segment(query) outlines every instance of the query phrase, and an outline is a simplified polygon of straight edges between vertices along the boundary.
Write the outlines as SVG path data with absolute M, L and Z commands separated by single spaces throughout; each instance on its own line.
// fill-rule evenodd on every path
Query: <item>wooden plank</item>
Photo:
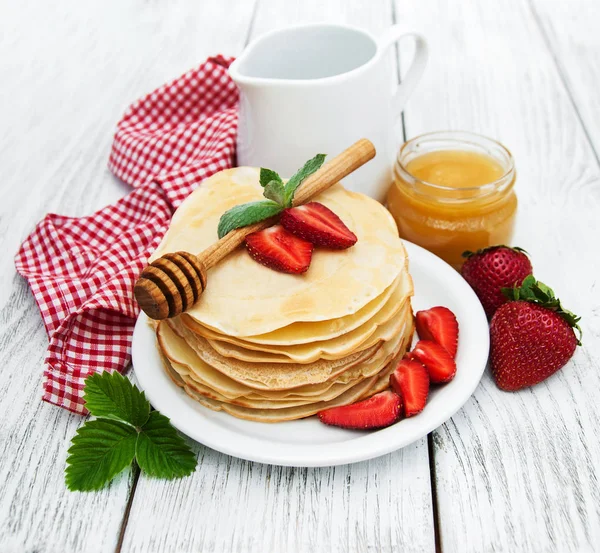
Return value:
M 123 195 L 129 190 L 110 175 L 106 167 L 114 126 L 130 101 L 201 61 L 207 55 L 242 45 L 252 13 L 252 4 L 201 5 L 191 0 L 165 4 L 111 0 L 95 4 L 60 1 L 50 3 L 30 1 L 3 3 L 0 25 L 0 57 L 3 61 L 3 84 L 0 88 L 0 154 L 2 161 L 0 216 L 0 308 L 0 459 L 0 551 L 112 551 L 117 545 L 132 482 L 129 471 L 104 491 L 96 494 L 69 493 L 64 486 L 63 474 L 68 444 L 82 419 L 40 401 L 44 352 L 47 342 L 38 311 L 24 281 L 15 274 L 12 255 L 40 218 L 50 211 L 76 216 L 88 214 Z
M 188 551 L 258 553 L 283 551 L 290 553 L 311 551 L 324 552 L 402 551 L 410 545 L 410 551 L 433 551 L 433 536 L 431 520 L 426 442 L 422 441 L 416 445 L 368 462 L 337 467 L 305 469 L 276 467 L 243 461 L 224 455 L 198 445 L 199 465 L 195 474 L 184 480 L 172 482 L 152 481 L 140 475 L 125 535 L 122 551 Z
M 408 137 L 438 129 L 466 129 L 496 137 L 512 150 L 517 163 L 520 209 L 515 242 L 530 251 L 537 276 L 553 286 L 568 307 L 583 316 L 584 345 L 564 370 L 535 388 L 512 394 L 499 391 L 487 371 L 478 389 L 466 406 L 434 435 L 435 474 L 442 550 L 446 552 L 517 551 L 545 552 L 592 551 L 600 538 L 600 491 L 597 469 L 600 463 L 600 439 L 598 405 L 600 398 L 600 324 L 597 286 L 600 258 L 593 254 L 600 238 L 600 226 L 597 216 L 600 200 L 600 169 L 532 11 L 525 0 L 448 2 L 429 0 L 425 2 L 396 2 L 397 17 L 408 26 L 425 32 L 431 45 L 431 61 L 422 86 L 406 108 L 405 119 Z M 594 88 L 581 85 L 581 94 L 593 101 Z M 564 32 L 579 37 L 576 26 Z M 577 61 L 574 55 L 568 63 L 575 68 Z M 410 52 L 403 50 L 402 66 Z M 578 9 L 570 3 L 563 10 Z M 598 19 L 587 22 L 591 29 Z
M 2 310 L 3 322 L 0 338 L 0 360 L 3 368 L 0 380 L 0 418 L 3 424 L 0 433 L 0 550 L 9 552 L 32 551 L 114 551 L 119 535 L 123 514 L 132 483 L 130 472 L 123 473 L 109 488 L 97 493 L 85 494 L 68 492 L 65 486 L 63 473 L 68 445 L 82 419 L 40 401 L 42 362 L 46 339 L 37 311 L 24 285 L 15 279 L 9 305 Z
M 272 552 L 392 552 L 400 551 L 429 552 L 435 550 L 427 442 L 423 439 L 413 445 L 375 460 L 340 467 L 305 469 L 266 466 L 229 457 L 198 445 L 199 465 L 195 474 L 185 480 L 169 483 L 140 476 L 123 542 L 122 552 L 184 551 L 261 553 Z M 318 21 L 342 21 L 362 26 L 379 34 L 391 21 L 390 4 L 384 0 L 369 3 L 338 0 L 334 2 L 261 0 L 253 28 L 253 36 L 282 25 Z
M 566 87 L 598 158 L 600 150 L 600 112 L 597 99 L 600 86 L 600 34 L 598 30 L 600 19 L 600 3 L 594 0 L 573 0 L 567 3 L 556 0 L 530 0 L 531 8 L 541 27 L 549 49 L 552 53 Z

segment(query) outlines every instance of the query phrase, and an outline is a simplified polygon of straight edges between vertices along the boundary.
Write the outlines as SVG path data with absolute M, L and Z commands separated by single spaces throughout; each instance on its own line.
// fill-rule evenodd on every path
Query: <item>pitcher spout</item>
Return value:
M 271 80 L 276 77 L 274 71 L 276 64 L 273 58 L 276 57 L 278 37 L 277 36 L 286 30 L 276 30 L 265 34 L 253 41 L 247 46 L 239 57 L 235 59 L 229 68 L 229 74 L 233 81 L 242 89 L 247 85 L 265 85 Z

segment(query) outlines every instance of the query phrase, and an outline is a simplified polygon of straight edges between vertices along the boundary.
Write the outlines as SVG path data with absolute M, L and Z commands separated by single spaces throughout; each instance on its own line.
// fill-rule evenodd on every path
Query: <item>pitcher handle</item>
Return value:
M 379 47 L 384 51 L 400 40 L 406 37 L 412 37 L 415 42 L 415 53 L 411 65 L 395 91 L 393 101 L 397 111 L 397 115 L 400 115 L 406 102 L 416 87 L 424 71 L 428 58 L 428 48 L 426 40 L 421 34 L 414 32 L 407 32 L 399 25 L 394 25 L 386 31 L 379 41 Z

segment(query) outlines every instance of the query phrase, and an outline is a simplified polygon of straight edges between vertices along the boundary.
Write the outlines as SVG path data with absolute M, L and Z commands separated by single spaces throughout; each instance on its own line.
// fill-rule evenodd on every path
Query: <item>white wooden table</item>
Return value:
M 312 552 L 579 552 L 600 550 L 600 273 L 600 2 L 596 0 L 285 0 L 153 0 L 56 1 L 0 0 L 0 386 L 0 552 Z M 46 336 L 30 291 L 14 270 L 12 256 L 36 223 L 49 211 L 75 216 L 88 214 L 126 194 L 128 188 L 110 175 L 106 166 L 114 126 L 129 102 L 215 53 L 238 54 L 249 40 L 270 29 L 294 22 L 347 21 L 380 34 L 395 21 L 425 33 L 431 45 L 431 60 L 422 84 L 407 106 L 403 120 L 405 136 L 446 128 L 471 130 L 495 137 L 511 148 L 517 162 L 520 209 L 515 243 L 530 251 L 538 277 L 552 285 L 569 308 L 583 316 L 584 345 L 565 369 L 536 388 L 513 394 L 499 392 L 487 372 L 472 398 L 458 414 L 428 437 L 404 449 L 372 461 L 334 468 L 300 469 L 265 466 L 235 459 L 195 444 L 200 466 L 192 477 L 172 482 L 158 481 L 128 471 L 101 493 L 77 494 L 65 490 L 63 473 L 68 442 L 83 419 L 40 401 Z M 406 67 L 410 54 L 401 50 L 399 64 Z

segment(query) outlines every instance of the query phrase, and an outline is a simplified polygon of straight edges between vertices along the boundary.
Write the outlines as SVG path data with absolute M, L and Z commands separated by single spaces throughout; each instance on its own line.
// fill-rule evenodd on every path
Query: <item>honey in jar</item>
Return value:
M 518 201 L 513 189 L 516 174 L 512 157 L 509 151 L 497 142 L 479 135 L 463 132 L 437 132 L 420 136 L 404 144 L 400 151 L 394 172 L 394 179 L 387 196 L 387 206 L 397 223 L 400 236 L 431 251 L 458 269 L 463 263 L 462 253 L 467 250 L 473 251 L 493 245 L 510 243 Z

